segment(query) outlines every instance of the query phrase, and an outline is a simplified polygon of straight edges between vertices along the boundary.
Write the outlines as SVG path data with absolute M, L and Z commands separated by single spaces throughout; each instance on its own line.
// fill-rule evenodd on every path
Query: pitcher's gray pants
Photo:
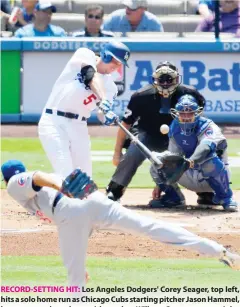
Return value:
M 168 244 L 191 248 L 199 252 L 219 257 L 226 248 L 214 241 L 200 237 L 175 224 L 143 216 L 123 207 L 116 202 L 109 199 L 103 193 L 96 191 L 86 199 L 81 200 L 64 197 L 60 200 L 55 210 L 54 219 L 58 228 L 60 248 L 63 261 L 68 273 L 69 284 L 77 287 L 85 286 L 85 268 L 88 240 L 93 230 L 100 229 L 110 229 L 123 231 L 132 234 L 144 235 L 154 240 Z

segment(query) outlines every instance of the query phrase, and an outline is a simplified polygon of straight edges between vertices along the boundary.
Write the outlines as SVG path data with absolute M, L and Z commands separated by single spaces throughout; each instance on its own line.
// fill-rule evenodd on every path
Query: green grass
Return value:
M 188 287 L 201 286 L 210 287 L 212 286 L 237 285 L 239 281 L 239 272 L 234 271 L 226 267 L 218 261 L 211 259 L 203 259 L 197 260 L 185 259 L 181 260 L 177 259 L 164 260 L 136 258 L 138 259 L 104 258 L 89 257 L 87 261 L 87 269 L 90 275 L 91 279 L 88 286 L 93 287 L 99 286 L 104 287 L 110 287 L 117 286 L 121 287 L 132 286 L 136 287 L 138 286 L 151 287 L 164 285 L 174 287 L 187 285 Z M 2 256 L 2 285 L 62 285 L 66 284 L 66 272 L 59 257 L 53 256 L 43 257 L 45 256 L 26 256 L 22 257 Z
M 240 139 L 229 139 L 227 140 L 228 144 L 228 155 L 233 157 L 235 156 L 239 157 L 240 147 Z
M 44 152 L 41 146 L 40 142 L 38 138 L 1 138 L 2 148 L 2 150 L 6 151 L 15 152 L 17 148 L 18 153 L 19 152 L 35 152 L 43 154 Z M 92 142 L 92 150 L 108 150 L 112 151 L 114 148 L 115 142 L 115 138 L 109 137 L 102 138 L 98 137 L 91 138 Z M 228 152 L 229 156 L 240 156 L 236 153 L 240 151 L 240 139 L 228 139 Z
M 24 162 L 29 170 L 34 170 L 38 169 L 44 171 L 52 171 L 51 166 L 42 148 L 38 138 L 1 138 L 2 145 L 2 161 L 5 161 L 9 159 L 18 159 Z M 106 187 L 115 169 L 111 162 L 93 162 L 93 177 L 100 188 Z M 154 186 L 153 182 L 150 176 L 149 171 L 150 163 L 144 163 L 138 170 L 129 187 L 132 188 L 150 188 Z M 92 150 L 113 150 L 115 142 L 115 138 L 92 138 Z M 240 167 L 231 168 L 232 177 L 231 179 L 233 183 L 232 186 L 233 189 L 240 189 L 240 177 L 239 179 Z M 228 151 L 230 156 L 237 156 L 238 148 L 240 148 L 240 140 L 230 139 L 228 141 L 229 147 Z
M 29 153 L 35 152 L 43 154 L 44 152 L 41 146 L 41 144 L 38 138 L 1 138 L 2 146 L 2 150 L 7 150 L 11 152 L 13 152 L 17 150 L 19 152 L 31 152 Z M 112 151 L 114 148 L 115 140 L 116 139 L 111 137 L 101 138 L 96 137 L 91 139 L 92 141 L 92 150 L 108 150 Z

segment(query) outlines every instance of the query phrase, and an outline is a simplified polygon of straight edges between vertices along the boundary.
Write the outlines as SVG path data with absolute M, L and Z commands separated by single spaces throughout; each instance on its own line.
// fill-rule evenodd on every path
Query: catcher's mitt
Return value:
M 157 157 L 160 161 L 163 164 L 159 167 L 157 167 L 158 175 L 161 183 L 169 185 L 177 182 L 183 174 L 190 166 L 190 161 L 179 155 L 168 151 L 166 151 L 162 153 L 157 155 Z
M 67 176 L 63 182 L 61 192 L 66 195 L 72 198 L 78 198 L 82 199 L 87 197 L 88 195 L 92 193 L 98 189 L 96 184 L 94 182 L 87 174 L 83 172 L 79 169 L 75 169 L 72 173 Z

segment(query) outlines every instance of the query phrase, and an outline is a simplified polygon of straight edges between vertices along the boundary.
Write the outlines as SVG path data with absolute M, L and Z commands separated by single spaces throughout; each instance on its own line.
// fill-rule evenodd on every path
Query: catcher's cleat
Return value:
M 155 199 L 151 201 L 150 200 L 149 206 L 152 208 L 160 208 L 164 207 L 169 208 L 181 206 L 185 206 L 186 205 L 185 200 L 185 198 L 178 185 L 176 183 L 171 185 L 159 184 L 159 187 L 165 194 L 160 197 L 159 199 Z
M 201 192 L 197 193 L 198 197 L 197 202 L 197 204 L 202 205 L 206 205 L 215 206 L 218 204 L 213 203 L 212 198 L 213 200 L 214 193 L 212 192 L 202 192 L 200 193 Z
M 229 253 L 230 255 L 230 256 L 228 255 L 227 257 L 227 251 L 223 251 L 223 256 L 218 260 L 221 262 L 233 269 L 236 270 L 240 270 L 240 256 L 238 255 Z
M 236 201 L 235 202 L 232 198 L 228 204 L 224 204 L 223 207 L 225 211 L 234 212 L 238 212 L 239 210 L 239 205 Z
M 154 199 L 150 201 L 148 205 L 152 208 L 169 208 L 173 207 L 184 206 L 186 205 L 185 200 L 176 200 L 172 199 L 172 200 L 167 197 L 163 197 L 166 195 L 164 195 L 159 199 Z
M 215 203 L 219 203 L 219 205 L 222 205 L 225 211 L 234 212 L 238 212 L 239 208 L 239 203 L 238 205 L 237 201 L 233 200 L 232 198 L 228 198 L 223 200 L 219 200 L 215 195 L 213 198 L 213 202 Z

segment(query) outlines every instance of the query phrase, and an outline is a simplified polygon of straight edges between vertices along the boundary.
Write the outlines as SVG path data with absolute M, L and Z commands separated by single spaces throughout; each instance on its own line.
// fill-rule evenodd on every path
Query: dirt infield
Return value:
M 151 191 L 147 189 L 128 189 L 122 201 L 122 205 L 137 212 L 160 219 L 180 224 L 188 229 L 212 239 L 216 240 L 224 245 L 229 247 L 234 251 L 240 252 L 240 243 L 239 239 L 240 231 L 240 213 L 225 213 L 221 208 L 217 207 L 211 210 L 191 209 L 157 209 L 151 210 L 147 205 L 150 199 Z M 26 213 L 24 209 L 20 206 L 8 196 L 5 190 L 2 190 L 1 201 L 1 213 L 2 231 L 1 236 L 2 244 L 2 255 L 58 255 L 59 253 L 57 233 L 54 225 L 50 224 L 45 224 Z M 198 253 L 188 251 L 182 248 L 162 244 L 142 237 L 130 235 L 121 232 L 105 231 L 96 231 L 89 240 L 88 255 L 100 256 L 123 257 L 142 257 L 165 258 L 192 258 L 199 257 Z M 5 125 L 1 127 L 2 129 L 2 137 L 37 137 L 37 132 L 36 126 L 11 126 Z M 92 136 L 115 136 L 117 128 L 113 128 L 93 126 L 89 129 Z M 185 190 L 184 193 L 186 197 L 188 205 L 196 205 L 196 194 Z M 237 135 L 236 131 L 230 129 L 228 136 L 232 137 Z M 236 199 L 240 199 L 240 191 L 234 191 Z
M 144 190 L 132 189 L 127 191 L 123 199 L 122 204 L 128 208 L 142 214 L 180 224 L 188 229 L 196 232 L 230 247 L 234 250 L 240 252 L 240 243 L 239 239 L 240 229 L 240 218 L 239 213 L 226 213 L 220 208 L 213 210 L 160 209 L 150 210 L 147 205 L 152 191 L 146 189 Z M 7 195 L 3 189 L 1 206 L 2 208 L 2 255 L 58 255 L 59 251 L 56 230 L 54 225 L 47 223 L 43 223 L 25 212 L 23 208 L 21 207 Z M 187 251 L 182 248 L 166 245 L 141 237 L 113 231 L 98 231 L 92 235 L 89 243 L 88 254 L 96 256 L 131 257 L 175 258 L 189 258 L 200 257 L 197 253 Z M 196 196 L 192 193 L 188 191 L 184 191 L 188 200 L 188 204 L 195 204 L 196 200 Z M 240 190 L 234 195 L 240 199 Z

